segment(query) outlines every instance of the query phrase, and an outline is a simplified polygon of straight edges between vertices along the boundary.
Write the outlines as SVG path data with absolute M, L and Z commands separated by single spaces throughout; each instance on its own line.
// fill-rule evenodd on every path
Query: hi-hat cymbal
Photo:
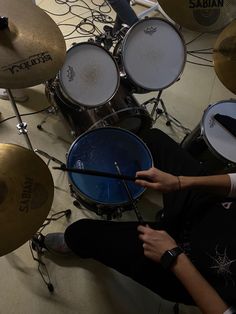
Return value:
M 235 78 L 236 74 L 236 19 L 222 31 L 218 37 L 214 47 L 213 54 L 213 58 L 215 71 L 217 75 L 220 80 L 225 86 L 227 88 L 232 92 L 236 94 L 236 82 Z
M 34 235 L 37 230 L 41 227 L 49 212 L 53 201 L 54 187 L 52 177 L 48 168 L 41 158 L 32 151 L 17 145 L 11 144 L 0 144 L 0 229 L 0 257 L 14 250 L 22 245 Z
M 6 0 L 0 0 L 1 13 L 0 26 L 0 88 L 12 89 L 13 88 L 22 88 L 34 86 L 52 78 L 58 73 L 64 62 L 66 54 L 66 47 L 64 38 L 60 30 L 54 21 L 41 9 L 28 0 Z M 6 17 L 8 20 L 8 27 L 7 22 Z
M 236 18 L 236 7 L 235 0 L 169 0 L 158 0 L 158 1 L 162 8 L 167 14 L 173 20 L 180 25 L 191 30 L 201 32 L 214 32 L 222 29 L 227 25 L 234 19 Z

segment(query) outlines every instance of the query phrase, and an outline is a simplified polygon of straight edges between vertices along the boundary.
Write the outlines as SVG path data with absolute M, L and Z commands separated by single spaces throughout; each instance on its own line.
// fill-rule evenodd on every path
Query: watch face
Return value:
M 169 250 L 166 251 L 162 256 L 160 262 L 163 268 L 168 269 L 170 269 L 171 266 L 174 262 L 179 254 L 183 253 L 183 251 L 180 247 L 176 247 L 176 248 Z
M 168 251 L 165 252 L 161 258 L 161 263 L 162 267 L 166 268 L 164 269 L 169 269 L 171 265 L 174 261 L 175 260 L 175 256 L 171 253 L 172 252 L 168 250 Z

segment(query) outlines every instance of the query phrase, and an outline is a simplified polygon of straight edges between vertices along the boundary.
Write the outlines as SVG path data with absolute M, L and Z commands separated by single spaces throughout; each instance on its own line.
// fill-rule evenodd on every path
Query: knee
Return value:
M 156 128 L 152 128 L 154 129 L 148 129 L 144 131 L 140 134 L 141 139 L 146 143 L 148 144 L 153 143 L 157 143 L 161 140 L 163 140 L 163 137 L 168 137 L 164 132 Z

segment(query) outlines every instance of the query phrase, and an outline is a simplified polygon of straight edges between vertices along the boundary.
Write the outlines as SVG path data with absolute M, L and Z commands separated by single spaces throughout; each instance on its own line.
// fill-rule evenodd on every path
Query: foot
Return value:
M 25 94 L 24 90 L 20 89 L 15 89 L 11 90 L 11 91 L 15 101 L 18 102 L 23 102 L 27 101 L 29 97 Z M 7 100 L 9 100 L 9 97 L 6 90 L 4 89 L 0 89 L 0 99 Z
M 53 254 L 59 255 L 63 255 L 63 256 L 72 254 L 74 253 L 70 250 L 65 241 L 64 234 L 65 233 L 48 233 L 44 238 L 44 246 L 47 250 Z

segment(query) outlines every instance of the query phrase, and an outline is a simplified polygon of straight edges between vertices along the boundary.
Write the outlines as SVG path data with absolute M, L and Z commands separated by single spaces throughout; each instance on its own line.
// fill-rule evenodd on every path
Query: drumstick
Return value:
M 135 177 L 124 175 L 117 174 L 105 172 L 97 171 L 98 170 L 82 169 L 72 168 L 68 168 L 64 166 L 60 166 L 62 167 L 52 167 L 53 169 L 60 170 L 68 172 L 77 173 L 87 175 L 92 175 L 96 176 L 107 177 L 117 179 L 119 179 L 131 181 L 136 181 L 137 179 L 146 181 L 151 182 L 148 178 L 139 176 L 140 177 Z

